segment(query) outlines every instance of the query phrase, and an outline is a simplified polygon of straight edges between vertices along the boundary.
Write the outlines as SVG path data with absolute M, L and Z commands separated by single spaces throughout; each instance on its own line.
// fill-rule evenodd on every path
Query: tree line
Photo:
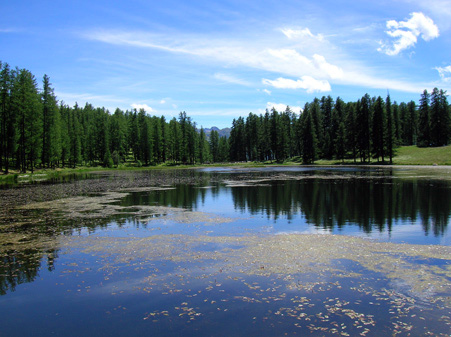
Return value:
M 0 169 L 7 174 L 11 168 L 23 172 L 32 171 L 37 168 L 75 167 L 79 165 L 102 165 L 108 167 L 116 166 L 122 163 L 130 162 L 136 165 L 156 165 L 161 163 L 188 164 L 228 161 L 229 148 L 226 137 L 220 137 L 217 131 L 213 130 L 208 138 L 202 127 L 199 131 L 194 121 L 184 112 L 168 121 L 163 117 L 149 116 L 144 109 L 123 111 L 117 108 L 112 114 L 104 108 L 96 108 L 88 103 L 83 107 L 76 104 L 72 108 L 63 102 L 58 102 L 48 76 L 44 76 L 41 90 L 34 75 L 26 69 L 12 68 L 7 64 L 0 62 Z
M 123 163 L 131 163 L 138 166 L 156 165 L 162 163 L 187 164 L 238 161 L 283 161 L 289 158 L 300 157 L 304 163 L 311 163 L 320 158 L 337 159 L 353 158 L 365 162 L 375 159 L 379 161 L 392 160 L 394 149 L 399 145 L 440 146 L 448 144 L 451 137 L 450 110 L 444 90 L 434 89 L 431 94 L 424 90 L 418 108 L 413 101 L 406 103 L 391 103 L 389 95 L 384 101 L 381 97 L 372 98 L 367 94 L 356 102 L 345 103 L 340 97 L 334 101 L 330 96 L 308 102 L 300 115 L 288 108 L 281 113 L 274 109 L 258 115 L 252 113 L 245 119 L 241 117 L 233 120 L 230 137 L 221 136 L 214 130 L 208 135 L 184 112 L 168 121 L 165 117 L 150 116 L 142 109 L 122 110 L 118 108 L 112 113 L 104 108 L 97 108 L 88 103 L 82 107 L 76 104 L 72 108 L 63 102 L 58 102 L 48 76 L 44 75 L 41 89 L 33 73 L 25 69 L 13 68 L 0 61 L 0 170 L 7 173 L 12 169 L 22 172 L 33 171 L 37 168 L 47 168 L 103 165 L 107 167 L 117 166 Z
M 230 161 L 283 161 L 289 158 L 300 157 L 304 163 L 310 164 L 319 159 L 334 159 L 338 160 L 351 159 L 365 163 L 374 160 L 378 162 L 392 162 L 396 147 L 402 145 L 416 145 L 424 147 L 434 147 L 447 145 L 451 138 L 451 124 L 450 109 L 445 91 L 434 88 L 430 94 L 426 90 L 422 93 L 419 106 L 413 101 L 406 103 L 392 103 L 389 95 L 384 99 L 380 97 L 370 97 L 367 93 L 356 102 L 345 103 L 340 97 L 333 101 L 331 96 L 316 98 L 311 103 L 306 103 L 301 114 L 296 114 L 287 106 L 285 111 L 279 112 L 274 108 L 259 115 L 250 113 L 246 119 L 242 117 L 233 120 L 230 138 Z

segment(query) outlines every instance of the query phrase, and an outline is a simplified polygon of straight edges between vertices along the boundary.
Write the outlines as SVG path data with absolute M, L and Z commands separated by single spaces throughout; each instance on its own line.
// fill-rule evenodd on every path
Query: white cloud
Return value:
M 436 67 L 435 69 L 438 71 L 441 78 L 443 80 L 447 82 L 451 81 L 451 65 L 444 67 Z
M 215 73 L 214 76 L 214 78 L 224 82 L 241 85 L 245 86 L 249 86 L 250 84 L 250 83 L 246 81 L 239 78 L 234 77 L 234 76 L 222 73 Z
M 160 99 L 160 104 L 165 104 L 166 102 L 165 98 L 164 100 L 163 98 L 161 101 Z
M 130 105 L 132 106 L 131 107 L 139 111 L 140 109 L 144 109 L 147 113 L 153 113 L 157 111 L 155 110 L 151 107 L 146 104 L 138 104 L 134 103 Z
M 263 89 L 262 91 L 269 95 L 271 95 L 271 91 L 267 89 Z
M 105 104 L 105 102 L 112 105 L 125 102 L 125 100 L 120 98 L 115 97 L 108 95 L 97 95 L 86 93 L 71 93 L 59 91 L 55 91 L 55 95 L 57 96 L 58 100 L 63 101 L 69 105 L 74 105 L 75 103 L 82 104 L 88 102 L 92 104 L 99 105 Z
M 331 91 L 331 87 L 328 81 L 322 80 L 317 80 L 312 77 L 308 76 L 303 76 L 297 80 L 288 79 L 280 77 L 275 80 L 263 79 L 262 82 L 263 84 L 272 86 L 279 89 L 303 89 L 307 91 L 307 93 L 320 92 L 326 92 Z
M 387 29 L 386 33 L 394 39 L 393 45 L 389 45 L 382 43 L 380 48 L 378 50 L 390 56 L 399 54 L 400 52 L 413 46 L 417 43 L 418 36 L 427 42 L 439 36 L 439 30 L 432 19 L 419 12 L 413 12 L 410 19 L 406 21 L 402 21 L 398 22 L 394 20 L 387 21 L 386 25 Z
M 348 85 L 357 85 L 369 88 L 390 89 L 406 92 L 421 92 L 425 87 L 429 87 L 429 83 L 416 83 L 394 79 L 397 74 L 383 74 L 372 68 L 365 66 L 364 62 L 359 62 L 340 53 L 329 54 L 331 50 L 339 50 L 325 38 L 321 45 L 315 45 L 310 42 L 301 44 L 291 45 L 291 41 L 277 39 L 272 41 L 257 39 L 250 40 L 244 39 L 220 39 L 207 35 L 185 34 L 170 35 L 156 34 L 139 31 L 99 31 L 88 31 L 82 36 L 88 39 L 125 47 L 130 46 L 144 49 L 165 51 L 169 53 L 192 57 L 193 62 L 212 62 L 225 68 L 245 67 L 274 73 L 281 77 L 292 77 L 300 79 L 296 83 L 296 88 L 309 88 L 310 92 L 331 90 L 329 82 Z M 410 24 L 396 23 L 400 26 L 411 26 L 415 24 L 419 27 L 415 32 L 420 32 L 426 37 L 431 38 L 434 34 L 432 29 L 426 29 L 427 25 L 417 23 L 424 22 L 416 18 Z M 216 76 L 225 80 L 244 81 L 219 72 Z M 384 46 L 381 51 L 391 51 L 393 46 Z M 398 30 L 412 32 L 403 27 L 392 31 Z M 277 81 L 265 83 L 271 85 Z
M 301 110 L 302 112 L 302 108 L 299 106 L 290 106 L 289 105 L 283 103 L 279 103 L 267 102 L 266 107 L 269 111 L 273 108 L 274 108 L 279 112 L 284 112 L 286 109 L 288 105 L 289 107 L 292 112 L 296 113 L 300 113 Z M 262 112 L 261 109 L 260 112 Z
M 321 70 L 325 73 L 331 78 L 334 79 L 338 79 L 343 77 L 343 70 L 339 67 L 331 64 L 326 61 L 325 57 L 317 54 L 313 55 L 313 61 L 316 67 Z
M 224 39 L 211 39 L 204 36 L 187 36 L 179 35 L 176 40 L 166 36 L 142 32 L 114 31 L 92 31 L 84 34 L 85 38 L 110 44 L 160 50 L 177 54 L 183 54 L 214 61 L 219 62 L 228 67 L 233 66 L 245 66 L 257 69 L 294 76 L 313 76 L 321 78 L 336 78 L 340 68 L 327 62 L 325 58 L 319 55 L 310 58 L 300 53 L 295 49 L 282 47 L 278 44 L 269 48 L 256 41 L 244 41 Z M 219 73 L 214 76 L 219 79 L 242 85 L 250 85 L 246 81 L 226 74 Z
M 281 29 L 282 32 L 287 38 L 292 39 L 296 39 L 311 38 L 315 39 L 319 41 L 323 41 L 325 37 L 321 34 L 316 35 L 312 34 L 309 28 L 299 29 L 294 29 L 288 28 L 286 29 Z

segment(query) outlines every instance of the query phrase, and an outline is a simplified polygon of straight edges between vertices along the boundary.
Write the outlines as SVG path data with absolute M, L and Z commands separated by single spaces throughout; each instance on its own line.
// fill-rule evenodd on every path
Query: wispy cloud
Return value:
M 323 41 L 325 37 L 321 34 L 314 35 L 310 30 L 309 28 L 298 29 L 284 28 L 286 29 L 281 29 L 281 30 L 284 35 L 290 39 L 301 39 L 310 38 L 315 39 L 319 41 Z
M 435 69 L 438 71 L 441 78 L 443 80 L 447 82 L 451 82 L 451 65 L 444 67 L 436 67 Z
M 70 93 L 66 92 L 56 91 L 55 93 L 59 100 L 63 101 L 67 104 L 73 105 L 77 102 L 81 104 L 86 103 L 84 102 L 96 103 L 97 101 L 106 102 L 111 104 L 116 103 L 124 103 L 123 99 L 107 95 L 98 95 L 87 93 Z
M 393 38 L 394 42 L 388 44 L 384 42 L 378 50 L 390 56 L 398 55 L 401 51 L 413 47 L 417 42 L 419 36 L 425 41 L 429 41 L 439 36 L 439 30 L 432 19 L 419 12 L 413 12 L 410 19 L 406 21 L 389 20 L 386 24 L 387 31 L 386 32 L 389 36 Z
M 215 73 L 214 76 L 215 79 L 225 82 L 233 84 L 236 84 L 244 86 L 249 86 L 251 85 L 250 82 L 244 80 L 236 77 L 232 75 L 221 73 Z
M 269 47 L 258 42 L 210 38 L 206 36 L 180 36 L 176 38 L 143 32 L 113 31 L 94 31 L 83 34 L 85 38 L 110 44 L 162 50 L 172 53 L 190 55 L 207 59 L 221 63 L 226 66 L 245 66 L 257 69 L 294 76 L 302 76 L 307 75 L 322 78 L 336 78 L 341 76 L 339 67 L 328 62 L 324 56 L 315 54 L 311 59 L 293 48 L 285 48 L 283 43 Z M 223 80 L 234 80 L 243 84 L 242 80 L 233 79 L 230 75 L 218 74 Z
M 391 89 L 406 92 L 421 92 L 425 86 L 422 82 L 415 86 L 410 82 L 390 78 L 387 74 L 383 75 L 376 69 L 366 66 L 364 60 L 359 62 L 354 56 L 348 56 L 344 53 L 331 53 L 327 51 L 336 47 L 324 37 L 319 43 L 317 38 L 311 50 L 303 45 L 298 47 L 298 43 L 293 44 L 292 38 L 303 35 L 310 36 L 311 32 L 305 28 L 300 30 L 286 28 L 279 30 L 286 39 L 274 38 L 267 40 L 253 39 L 227 39 L 215 37 L 209 35 L 187 34 L 182 33 L 173 35 L 157 34 L 140 31 L 96 30 L 83 33 L 84 38 L 109 44 L 152 50 L 159 50 L 178 55 L 192 56 L 192 62 L 200 63 L 201 67 L 207 62 L 214 65 L 229 69 L 234 68 L 240 71 L 239 66 L 274 73 L 280 76 L 277 80 L 263 79 L 263 84 L 286 89 L 303 89 L 310 93 L 331 91 L 331 85 L 356 85 L 368 88 Z M 391 22 L 387 25 L 393 28 L 393 35 L 401 34 L 394 31 L 406 31 L 416 36 L 420 36 L 424 39 L 431 39 L 439 33 L 434 31 L 435 26 L 431 20 L 420 13 L 412 13 L 412 17 L 409 21 Z M 252 85 L 241 78 L 222 72 L 218 72 L 213 75 L 217 80 L 242 85 Z M 384 46 L 384 52 L 390 53 L 399 52 L 408 45 L 407 37 L 396 41 L 393 47 Z M 298 80 L 289 80 L 284 77 L 294 77 Z
M 300 78 L 302 79 L 295 80 L 283 78 L 281 77 L 275 80 L 263 79 L 262 82 L 263 84 L 272 86 L 279 89 L 303 89 L 307 91 L 307 93 L 320 92 L 326 92 L 331 91 L 331 87 L 328 81 L 322 80 L 317 80 L 312 77 L 308 76 L 304 76 Z

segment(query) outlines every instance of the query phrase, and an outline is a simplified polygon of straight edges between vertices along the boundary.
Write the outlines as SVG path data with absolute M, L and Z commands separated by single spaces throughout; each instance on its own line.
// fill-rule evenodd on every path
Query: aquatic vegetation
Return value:
M 446 238 L 449 209 L 449 186 L 445 178 L 428 178 L 429 173 L 421 174 L 418 180 L 410 169 L 391 171 L 375 169 L 312 171 L 301 174 L 292 168 L 285 171 L 257 169 L 251 174 L 234 167 L 233 174 L 222 173 L 196 177 L 189 172 L 169 177 L 152 172 L 152 178 L 142 174 L 114 173 L 114 177 L 103 174 L 93 180 L 57 185 L 24 187 L 22 192 L 30 192 L 22 197 L 18 191 L 6 191 L 7 200 L 1 201 L 5 211 L 0 217 L 0 307 L 5 309 L 5 320 L 17 321 L 34 320 L 29 324 L 23 324 L 22 334 L 28 334 L 27 326 L 49 331 L 43 324 L 50 321 L 56 326 L 65 327 L 76 317 L 84 321 L 83 329 L 95 329 L 113 335 L 123 334 L 126 325 L 138 332 L 159 335 L 254 335 L 269 336 L 290 335 L 335 336 L 425 335 L 446 336 L 451 326 L 451 246 L 440 245 L 385 242 L 346 234 L 346 228 L 358 228 L 358 233 L 395 233 L 398 228 L 408 233 L 422 228 L 411 224 L 419 222 L 434 229 L 435 238 Z M 12 333 L 17 325 L 5 324 L 5 331 Z M 430 232 L 414 235 L 417 240 Z

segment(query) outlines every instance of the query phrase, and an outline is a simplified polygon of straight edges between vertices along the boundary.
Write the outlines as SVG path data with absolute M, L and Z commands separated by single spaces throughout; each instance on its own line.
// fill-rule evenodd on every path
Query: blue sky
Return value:
M 304 104 L 324 95 L 339 96 L 346 101 L 354 101 L 366 94 L 385 97 L 388 89 L 393 101 L 419 101 L 421 91 L 435 87 L 451 91 L 451 0 L 332 1 L 241 1 L 183 1 L 177 0 L 155 1 L 134 0 L 122 1 L 71 1 L 33 1 L 17 0 L 0 2 L 0 60 L 14 66 L 29 69 L 41 83 L 44 73 L 49 75 L 58 99 L 70 105 L 90 103 L 95 106 L 108 108 L 112 113 L 117 106 L 123 110 L 144 107 L 149 114 L 173 118 L 184 110 L 200 126 L 229 127 L 235 117 L 261 112 L 274 106 L 281 111 L 287 104 L 297 113 Z

